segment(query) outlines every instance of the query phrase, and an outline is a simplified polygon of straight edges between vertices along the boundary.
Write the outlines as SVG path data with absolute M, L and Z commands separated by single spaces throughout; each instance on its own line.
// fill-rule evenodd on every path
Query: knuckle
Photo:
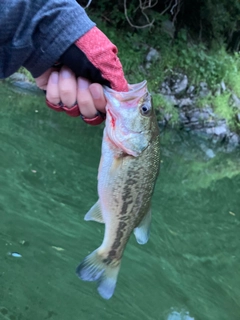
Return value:
M 89 108 L 93 106 L 93 102 L 88 97 L 82 96 L 80 97 L 78 97 L 77 101 L 79 106 L 80 106 L 84 107 Z
M 47 92 L 46 97 L 50 102 L 54 103 L 56 100 L 56 103 L 60 102 L 60 97 L 56 94 L 52 93 L 48 93 Z
M 73 93 L 71 89 L 69 88 L 61 88 L 60 91 L 60 95 L 63 96 L 71 96 Z

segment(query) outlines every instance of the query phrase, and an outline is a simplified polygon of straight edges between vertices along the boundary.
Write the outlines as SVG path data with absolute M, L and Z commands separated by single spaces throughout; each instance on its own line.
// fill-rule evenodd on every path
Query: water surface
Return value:
M 138 245 L 133 236 L 126 248 L 115 294 L 108 302 L 98 295 L 95 283 L 82 282 L 75 276 L 75 268 L 84 257 L 99 246 L 103 237 L 103 225 L 83 221 L 84 215 L 97 199 L 97 171 L 100 155 L 103 126 L 89 127 L 79 120 L 71 118 L 46 108 L 42 95 L 17 93 L 4 84 L 0 84 L 0 270 L 0 320 L 41 320 L 45 319 L 62 320 L 118 319 L 135 320 L 188 320 L 183 316 L 186 312 L 196 320 L 240 320 L 240 314 L 240 156 L 239 149 L 229 154 L 218 152 L 211 146 L 211 151 L 198 139 L 193 139 L 190 135 L 169 132 L 162 135 L 162 157 L 161 170 L 152 203 L 153 218 L 150 241 L 144 246 Z M 20 258 L 8 255 L 13 252 L 21 254 Z

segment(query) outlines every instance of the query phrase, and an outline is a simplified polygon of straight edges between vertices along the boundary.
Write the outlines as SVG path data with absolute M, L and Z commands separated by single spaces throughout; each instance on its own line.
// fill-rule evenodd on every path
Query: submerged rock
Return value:
M 172 311 L 171 314 L 168 315 L 167 320 L 194 320 L 194 318 L 190 317 L 188 312 L 182 312 L 180 313 L 176 311 Z

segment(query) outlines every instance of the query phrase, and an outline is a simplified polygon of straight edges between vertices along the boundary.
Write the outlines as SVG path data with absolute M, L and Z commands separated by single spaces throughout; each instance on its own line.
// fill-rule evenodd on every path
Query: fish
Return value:
M 129 85 L 129 92 L 117 92 L 104 86 L 104 93 L 107 99 L 105 128 L 103 134 L 101 156 L 98 172 L 98 200 L 87 213 L 84 219 L 88 221 L 95 221 L 105 224 L 104 238 L 102 244 L 82 261 L 76 270 L 77 276 L 84 281 L 97 281 L 97 290 L 104 299 L 109 299 L 113 296 L 124 250 L 133 231 L 138 243 L 142 245 L 148 242 L 151 222 L 151 201 L 156 180 L 158 176 L 160 164 L 160 138 L 159 129 L 150 94 L 147 88 L 147 83 L 145 79 L 142 83 Z

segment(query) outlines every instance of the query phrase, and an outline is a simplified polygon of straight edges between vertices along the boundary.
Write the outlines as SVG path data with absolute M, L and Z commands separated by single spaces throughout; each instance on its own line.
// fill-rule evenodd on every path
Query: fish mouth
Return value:
M 107 86 L 104 86 L 104 92 L 106 96 L 111 96 L 115 97 L 118 101 L 122 101 L 122 102 L 130 100 L 132 100 L 135 98 L 142 96 L 147 90 L 147 81 L 145 80 L 141 82 L 136 84 L 128 84 L 128 88 L 130 90 L 126 92 L 119 92 L 112 89 Z M 141 92 L 142 90 L 142 94 Z

